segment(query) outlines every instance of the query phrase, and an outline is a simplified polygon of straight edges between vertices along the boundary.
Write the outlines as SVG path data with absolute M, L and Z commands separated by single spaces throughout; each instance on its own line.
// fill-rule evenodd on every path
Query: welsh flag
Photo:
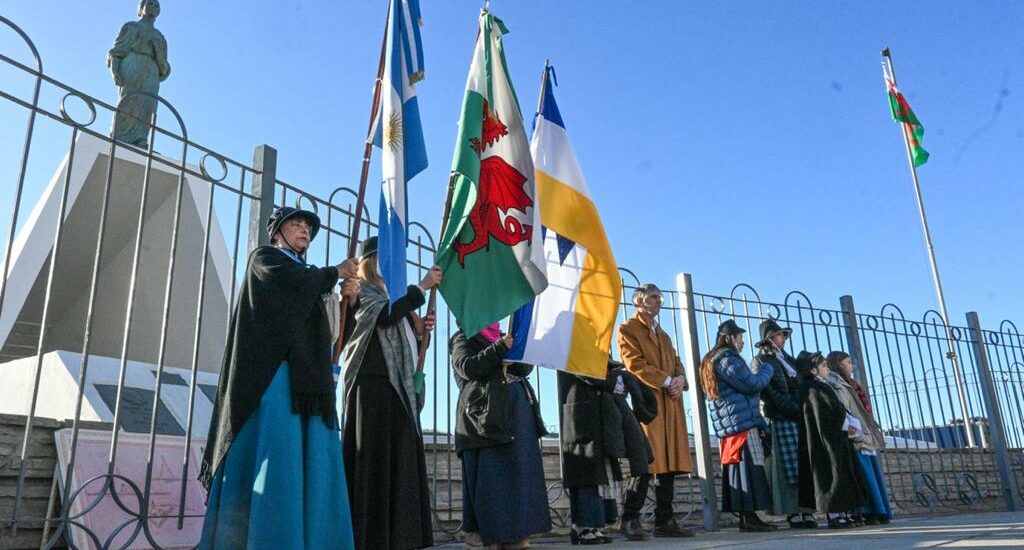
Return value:
M 480 16 L 478 34 L 467 82 L 449 185 L 449 210 L 437 255 L 437 263 L 445 273 L 440 292 L 466 335 L 474 335 L 487 326 L 506 317 L 531 300 L 546 288 L 540 214 L 535 201 L 534 168 L 519 106 L 505 60 L 502 38 L 508 32 L 501 20 L 485 11 Z
M 927 162 L 930 154 L 920 145 L 924 132 L 924 127 L 916 116 L 905 98 L 892 80 L 886 77 L 886 81 L 893 119 L 906 125 L 914 167 L 920 166 Z

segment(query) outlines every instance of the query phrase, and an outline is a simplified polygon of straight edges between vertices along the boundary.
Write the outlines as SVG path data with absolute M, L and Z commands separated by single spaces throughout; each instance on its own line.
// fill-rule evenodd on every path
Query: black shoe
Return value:
M 598 529 L 592 528 L 578 528 L 574 525 L 570 531 L 571 545 L 598 545 L 611 542 L 611 539 L 601 534 Z
M 886 525 L 890 523 L 890 518 L 887 517 L 881 514 L 878 518 L 878 523 L 882 525 Z
M 807 528 L 817 528 L 819 525 L 813 514 L 808 514 L 806 513 L 802 515 L 804 526 Z
M 857 527 L 865 525 L 865 521 L 866 521 L 864 516 L 860 514 L 853 514 L 848 517 L 848 520 L 852 522 Z
M 739 530 L 742 532 L 768 532 L 772 531 L 771 527 L 763 522 L 753 513 L 740 513 Z
M 620 526 L 620 532 L 627 540 L 634 541 L 642 541 L 650 539 L 638 519 L 635 518 L 630 520 L 624 520 Z
M 847 518 L 841 517 L 837 517 L 828 519 L 828 529 L 844 529 L 849 528 L 855 525 Z
M 690 538 L 695 536 L 693 532 L 680 526 L 674 519 L 670 519 L 664 524 L 655 526 L 654 533 L 655 537 L 674 538 Z
M 787 517 L 787 522 L 790 528 L 795 529 L 804 529 L 808 528 L 806 523 L 799 514 L 792 514 Z
M 762 526 L 767 527 L 769 531 L 774 531 L 779 528 L 775 525 L 769 524 L 765 522 L 758 516 L 756 512 L 751 514 L 750 521 Z
M 878 518 L 874 515 L 866 515 L 864 518 L 864 524 L 870 526 L 874 526 L 879 524 Z

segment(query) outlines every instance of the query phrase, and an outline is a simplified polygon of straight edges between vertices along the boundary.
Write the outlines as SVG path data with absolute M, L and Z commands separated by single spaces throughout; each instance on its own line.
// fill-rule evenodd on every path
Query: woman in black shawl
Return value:
M 797 358 L 797 369 L 801 377 L 800 394 L 803 415 L 800 430 L 799 503 L 801 507 L 814 508 L 828 515 L 828 528 L 843 528 L 853 526 L 842 514 L 866 505 L 865 479 L 851 438 L 861 432 L 857 420 L 849 414 L 833 389 L 824 380 L 829 373 L 825 358 L 818 352 L 802 351 Z
M 354 261 L 320 269 L 305 263 L 304 253 L 320 228 L 319 218 L 312 212 L 283 207 L 270 216 L 267 227 L 273 246 L 262 246 L 252 251 L 229 331 L 226 352 L 199 478 L 208 490 L 208 502 L 199 549 L 247 548 L 308 549 L 352 547 L 352 532 L 341 451 L 338 444 L 331 358 L 331 337 L 324 301 L 340 278 L 345 278 L 344 290 L 351 293 L 356 287 Z
M 374 550 L 422 548 L 433 545 L 431 517 L 424 450 L 419 421 L 419 412 L 422 405 L 422 389 L 416 390 L 414 380 L 420 338 L 434 326 L 432 316 L 421 319 L 413 312 L 425 303 L 424 292 L 440 284 L 441 270 L 433 267 L 418 285 L 409 285 L 404 296 L 391 301 L 378 266 L 377 237 L 363 241 L 360 251 L 359 276 L 361 283 L 357 297 L 348 313 L 345 347 L 343 444 L 356 548 Z

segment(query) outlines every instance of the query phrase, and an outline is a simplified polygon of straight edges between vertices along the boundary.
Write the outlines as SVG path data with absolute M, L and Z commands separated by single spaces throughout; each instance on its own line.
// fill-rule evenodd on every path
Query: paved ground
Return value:
M 1024 548 L 1024 512 L 993 512 L 942 516 L 923 516 L 895 520 L 887 526 L 865 527 L 842 530 L 817 529 L 813 531 L 797 531 L 784 528 L 768 534 L 750 534 L 731 529 L 710 533 L 699 533 L 695 538 L 670 540 L 661 539 L 644 542 L 615 541 L 615 543 L 592 547 L 601 549 L 630 548 L 637 550 L 649 550 L 675 548 L 719 548 L 844 550 L 848 548 L 868 548 L 872 550 L 918 548 Z M 532 545 L 539 549 L 573 548 L 567 538 L 537 540 Z M 449 548 L 460 548 L 462 545 L 450 544 Z

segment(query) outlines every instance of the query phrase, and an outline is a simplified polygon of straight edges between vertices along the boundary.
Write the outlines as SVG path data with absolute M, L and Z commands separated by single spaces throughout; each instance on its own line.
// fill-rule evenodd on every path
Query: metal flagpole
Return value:
M 908 124 L 901 122 L 908 162 L 911 174 L 916 198 L 930 262 L 931 270 L 939 303 L 940 311 L 945 325 L 948 350 L 946 356 L 952 363 L 957 390 L 963 417 L 967 443 L 969 447 L 976 447 L 970 417 L 966 389 L 953 341 L 953 337 L 937 263 L 919 183 L 917 172 L 913 160 L 913 154 L 910 142 L 910 128 Z M 895 87 L 897 83 L 890 51 L 888 47 L 881 52 L 884 59 L 883 69 Z

